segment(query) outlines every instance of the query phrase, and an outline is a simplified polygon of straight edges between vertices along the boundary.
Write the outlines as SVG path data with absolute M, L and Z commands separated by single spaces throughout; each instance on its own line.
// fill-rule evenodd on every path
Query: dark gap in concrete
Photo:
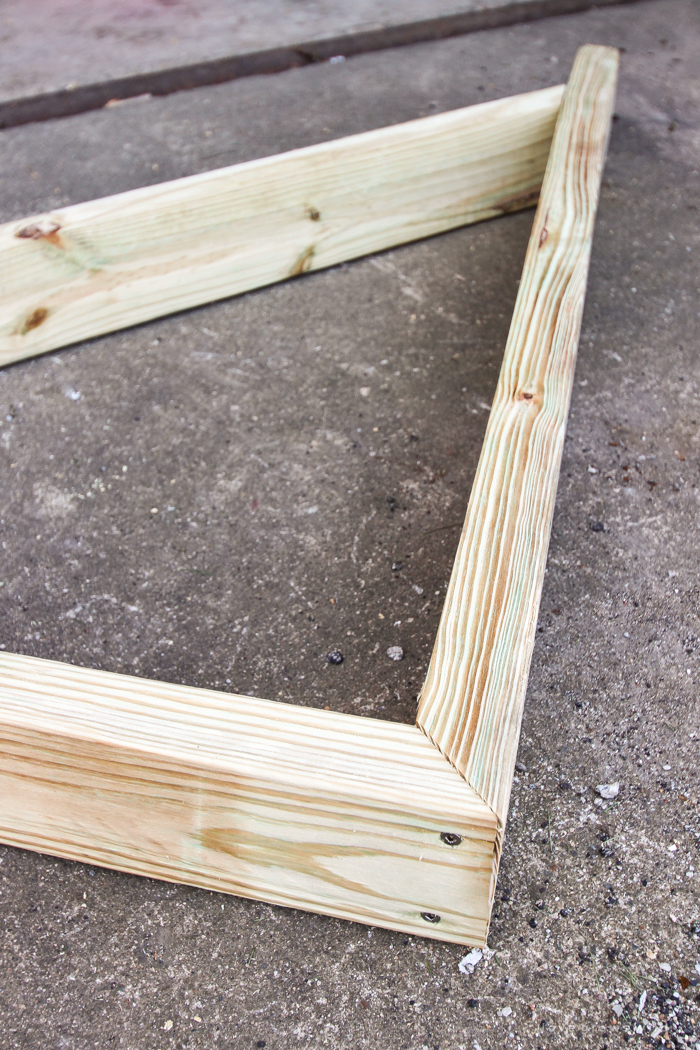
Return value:
M 308 65 L 328 61 L 335 56 L 350 57 L 374 51 L 426 42 L 558 16 L 635 2 L 640 0 L 599 0 L 595 4 L 588 0 L 523 0 L 498 7 L 423 20 L 283 47 L 268 49 L 141 74 L 0 102 L 0 129 L 69 116 L 102 108 L 106 104 L 147 95 L 164 96 L 180 91 L 218 84 L 249 76 L 278 73 Z

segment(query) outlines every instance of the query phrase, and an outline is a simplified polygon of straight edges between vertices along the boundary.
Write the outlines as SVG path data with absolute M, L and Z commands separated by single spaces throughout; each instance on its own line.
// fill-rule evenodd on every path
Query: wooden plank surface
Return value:
M 484 944 L 494 886 L 496 821 L 491 811 L 417 727 L 139 679 L 0 652 L 0 840 L 9 844 L 143 875 L 205 887 L 459 943 Z M 455 847 L 442 840 L 441 833 L 462 837 Z M 422 912 L 441 916 L 437 924 L 425 920 Z
M 499 380 L 429 670 L 419 707 L 418 723 L 505 824 L 533 646 L 573 378 L 596 210 L 614 103 L 618 63 L 617 49 L 587 45 L 578 52 L 561 108 L 527 254 Z
M 153 682 L 0 653 L 0 838 L 3 842 L 147 875 L 216 889 L 461 943 L 485 943 L 534 636 L 581 317 L 593 225 L 614 97 L 617 51 L 588 46 L 579 51 L 559 117 L 492 412 L 418 717 L 419 728 Z M 5 320 L 16 311 L 2 344 L 6 361 L 163 313 L 525 205 L 559 100 L 557 88 L 169 184 L 83 205 L 0 230 Z
M 555 87 L 434 116 L 74 206 L 0 226 L 0 365 L 161 316 L 534 204 L 540 188 L 563 88 Z

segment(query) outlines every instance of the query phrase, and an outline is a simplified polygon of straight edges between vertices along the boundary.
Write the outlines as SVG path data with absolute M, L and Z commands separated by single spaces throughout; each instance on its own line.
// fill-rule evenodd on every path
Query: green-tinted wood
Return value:
M 505 824 L 533 644 L 573 378 L 595 217 L 615 97 L 619 53 L 615 49 L 589 45 L 579 49 L 564 96 L 527 253 L 503 363 L 428 674 L 419 706 L 418 723 Z
M 205 887 L 459 943 L 485 943 L 495 878 L 496 820 L 489 809 L 416 727 L 145 680 L 0 652 L 0 842 L 143 875 Z M 440 838 L 443 832 L 461 836 L 459 847 L 451 847 Z M 440 915 L 439 924 L 425 920 L 422 913 Z
M 55 211 L 0 226 L 0 365 L 81 340 L 328 266 L 402 243 L 536 204 L 563 89 L 555 87 L 434 116 Z
M 610 48 L 584 47 L 578 55 L 559 118 L 498 387 L 431 666 L 419 709 L 420 729 L 140 680 L 0 653 L 0 841 L 138 873 L 185 882 L 457 942 L 484 943 L 514 765 L 575 359 L 594 218 L 613 102 L 618 54 Z M 162 271 L 132 258 L 109 285 L 104 271 L 79 273 L 91 249 L 86 240 L 72 262 L 50 217 L 11 229 L 12 246 L 27 241 L 39 273 L 67 266 L 59 304 L 70 304 L 62 335 L 88 330 L 97 315 L 81 318 L 80 297 L 71 299 L 76 287 L 96 280 L 113 322 L 129 323 L 114 305 L 165 312 L 160 277 L 182 290 L 187 264 L 160 244 Z M 104 220 L 114 235 L 123 204 L 145 217 L 152 190 L 79 207 L 81 221 Z M 471 162 L 481 164 L 499 136 L 485 122 L 472 140 Z M 329 261 L 306 247 L 280 277 Z M 192 216 L 175 220 L 180 183 L 163 214 L 182 234 Z M 50 324 L 54 313 L 24 316 L 24 337 Z M 442 213 L 439 222 L 467 221 L 465 209 Z M 435 215 L 419 229 L 414 236 L 436 231 Z M 23 356 L 49 347 L 28 339 Z M 199 255 L 194 266 L 198 280 L 207 268 Z M 353 232 L 340 233 L 346 254 Z M 361 251 L 380 246 L 367 235 Z M 303 224 L 324 221 L 309 212 Z M 261 202 L 265 216 L 278 213 Z

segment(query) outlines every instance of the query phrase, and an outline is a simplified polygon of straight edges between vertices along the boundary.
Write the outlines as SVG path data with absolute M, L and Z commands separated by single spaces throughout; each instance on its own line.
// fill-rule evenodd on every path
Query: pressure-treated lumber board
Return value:
M 532 205 L 537 201 L 563 88 L 554 87 L 430 117 L 54 211 L 0 226 L 0 365 L 81 340 L 470 223 Z
M 0 840 L 10 844 L 148 876 L 187 883 L 460 943 L 484 943 L 496 873 L 494 861 L 497 823 L 492 812 L 417 727 L 160 683 L 4 653 L 0 656 Z M 462 837 L 457 846 L 446 845 L 440 834 Z M 420 913 L 441 916 L 438 923 L 427 921 Z
M 419 706 L 418 723 L 505 824 L 533 645 L 573 378 L 595 217 L 613 109 L 619 53 L 613 48 L 585 46 L 578 52 L 562 104 L 527 253 L 504 358 L 429 670 Z
M 616 50 L 586 46 L 578 54 L 558 119 L 500 378 L 416 726 L 412 727 L 143 680 L 0 652 L 0 841 L 36 850 L 462 943 L 485 944 L 506 815 L 543 575 L 581 317 L 594 220 L 611 116 L 617 68 Z M 63 251 L 45 234 L 34 244 L 35 252 Z M 485 150 L 492 136 L 486 125 L 481 133 Z

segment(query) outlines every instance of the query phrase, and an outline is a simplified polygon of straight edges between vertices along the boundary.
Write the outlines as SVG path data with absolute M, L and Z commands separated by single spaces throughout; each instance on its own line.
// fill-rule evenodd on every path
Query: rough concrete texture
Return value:
M 48 0 L 0 0 L 0 43 L 4 57 L 0 69 L 0 99 L 8 99 L 191 63 L 410 22 L 505 5 L 509 0 L 415 0 L 328 0 L 197 0 Z
M 700 17 L 692 0 L 655 1 L 293 72 L 0 134 L 2 216 L 6 218 L 548 83 L 566 76 L 577 45 L 586 41 L 624 46 L 619 98 L 596 234 L 577 374 L 490 947 L 470 975 L 457 968 L 466 949 L 183 887 L 171 886 L 5 848 L 0 859 L 3 910 L 0 1047 L 47 1050 L 296 1047 L 468 1050 L 699 1045 L 698 774 L 698 291 L 700 287 L 698 220 Z M 0 373 L 2 491 L 0 506 L 2 643 L 9 650 L 91 666 L 400 720 L 413 719 L 485 424 L 532 216 L 525 212 L 29 361 Z M 617 782 L 620 795 L 605 803 L 594 787 Z M 332 648 L 343 650 L 344 664 L 325 663 Z M 395 643 L 406 650 L 400 663 L 385 654 Z

